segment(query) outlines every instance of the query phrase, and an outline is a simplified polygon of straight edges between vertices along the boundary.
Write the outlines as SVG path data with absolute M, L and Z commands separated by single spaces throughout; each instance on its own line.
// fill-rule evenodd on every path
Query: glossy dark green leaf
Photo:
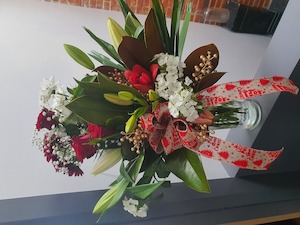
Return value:
M 160 160 L 156 168 L 156 173 L 159 178 L 167 178 L 169 176 L 170 172 L 168 168 L 166 166 L 164 161 Z
M 121 71 L 125 71 L 126 69 L 123 65 L 115 63 L 112 61 L 107 57 L 102 54 L 95 51 L 92 51 L 89 55 L 93 58 L 99 62 L 104 65 L 113 67 Z
M 80 95 L 82 92 L 84 88 L 82 86 L 78 85 L 75 89 L 73 95 L 73 99 Z M 95 81 L 96 77 L 97 76 L 86 76 L 80 81 L 85 82 L 91 83 Z
M 148 184 L 144 184 L 131 187 L 127 188 L 128 191 L 136 198 L 141 199 L 145 199 L 147 198 L 161 186 L 164 182 L 165 181 L 159 181 L 154 183 Z
M 95 68 L 94 64 L 93 63 L 90 59 L 83 51 L 76 47 L 71 45 L 65 44 L 64 43 L 64 47 L 66 51 L 70 56 L 73 59 L 79 64 L 86 68 L 91 70 Z
M 183 181 L 185 182 L 185 184 L 194 190 L 201 192 L 210 192 L 209 184 L 206 177 L 202 164 L 197 154 L 187 149 L 183 148 L 177 150 L 166 157 L 166 165 L 170 171 Z
M 128 108 L 127 106 L 118 106 L 110 103 L 104 100 L 99 101 L 99 100 L 92 99 L 86 96 L 82 96 L 75 99 L 68 104 L 67 103 L 66 107 L 78 116 L 83 119 L 91 123 L 96 124 L 103 126 L 107 126 L 107 120 L 108 120 L 115 117 L 123 117 L 126 122 L 128 118 L 128 111 L 132 110 L 132 108 Z
M 128 161 L 132 160 L 137 157 L 137 153 L 135 151 L 131 151 L 131 147 L 133 147 L 133 144 L 126 140 L 123 141 L 125 142 L 122 142 L 121 150 L 122 156 L 124 160 L 130 160 Z

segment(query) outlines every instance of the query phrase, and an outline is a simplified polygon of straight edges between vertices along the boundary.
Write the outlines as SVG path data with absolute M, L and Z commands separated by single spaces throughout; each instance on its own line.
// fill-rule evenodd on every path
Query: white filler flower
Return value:
M 145 203 L 143 206 L 139 206 L 139 201 L 134 199 L 130 198 L 129 199 L 125 196 L 124 200 L 122 202 L 124 207 L 123 208 L 123 209 L 131 214 L 135 217 L 146 217 L 147 215 L 148 206 Z

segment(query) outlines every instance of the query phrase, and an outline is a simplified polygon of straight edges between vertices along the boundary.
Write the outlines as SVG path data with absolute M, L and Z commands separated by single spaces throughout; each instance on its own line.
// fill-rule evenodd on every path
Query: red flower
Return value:
M 43 128 L 49 129 L 50 131 L 52 126 L 57 124 L 57 121 L 53 119 L 54 114 L 55 114 L 54 112 L 49 110 L 45 108 L 40 112 L 36 125 L 36 129 L 39 131 Z
M 77 176 L 82 176 L 83 174 L 83 172 L 79 167 L 72 164 L 69 164 L 65 166 L 68 168 L 68 175 L 70 176 L 74 176 L 72 175 Z
M 87 135 L 76 136 L 72 137 L 72 146 L 74 149 L 77 157 L 80 162 L 83 162 L 83 159 L 92 157 L 96 152 L 96 147 L 92 145 L 88 144 L 92 139 L 92 136 L 87 134 Z
M 158 64 L 152 64 L 150 67 L 150 72 L 141 66 L 136 64 L 136 65 L 133 66 L 133 70 L 127 70 L 123 73 L 126 78 L 132 85 L 134 87 L 143 93 L 147 93 L 149 89 L 154 89 L 154 84 L 157 74 L 159 68 Z
M 115 133 L 114 130 L 110 129 L 97 125 L 90 123 L 88 123 L 88 131 L 91 135 L 92 137 L 96 138 L 100 138 L 104 137 L 109 136 Z

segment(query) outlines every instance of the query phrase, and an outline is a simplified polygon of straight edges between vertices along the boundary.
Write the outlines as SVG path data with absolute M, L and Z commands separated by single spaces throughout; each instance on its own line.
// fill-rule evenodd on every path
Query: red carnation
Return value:
M 39 131 L 43 128 L 49 129 L 50 131 L 52 126 L 57 124 L 57 121 L 53 119 L 54 114 L 55 114 L 54 112 L 49 110 L 45 108 L 40 112 L 36 125 L 36 129 Z
M 96 152 L 96 147 L 92 145 L 88 144 L 92 139 L 92 136 L 87 134 L 87 135 L 76 136 L 72 137 L 72 146 L 75 151 L 77 157 L 80 162 L 83 162 L 83 159 L 92 157 Z
M 143 93 L 147 93 L 149 89 L 154 89 L 154 84 L 157 74 L 159 68 L 158 64 L 152 64 L 150 67 L 150 72 L 146 70 L 146 69 L 139 65 L 135 65 L 133 66 L 133 70 L 127 70 L 123 73 L 126 78 L 132 85 L 134 87 Z
M 88 124 L 88 132 L 95 138 L 100 138 L 104 137 L 109 136 L 115 133 L 115 131 L 111 129 L 109 129 L 105 127 L 89 123 Z

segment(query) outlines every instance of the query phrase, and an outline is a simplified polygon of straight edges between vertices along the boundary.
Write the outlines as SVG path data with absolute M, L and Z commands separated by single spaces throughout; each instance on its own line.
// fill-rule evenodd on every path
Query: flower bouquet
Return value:
M 108 56 L 92 51 L 89 56 L 75 46 L 64 44 L 65 49 L 72 58 L 91 72 L 81 80 L 76 80 L 76 87 L 65 88 L 52 78 L 44 80 L 40 97 L 41 109 L 36 126 L 35 142 L 43 152 L 48 162 L 52 163 L 56 171 L 73 176 L 78 176 L 84 174 L 80 167 L 84 160 L 94 156 L 97 161 L 92 173 L 97 175 L 120 162 L 120 174 L 107 191 L 96 204 L 93 212 L 103 215 L 126 195 L 123 201 L 124 209 L 135 216 L 143 217 L 147 215 L 147 202 L 151 200 L 153 194 L 159 187 L 167 187 L 171 185 L 167 178 L 171 173 L 178 177 L 189 187 L 200 192 L 209 192 L 210 190 L 199 155 L 215 159 L 242 168 L 258 170 L 266 169 L 280 154 L 282 150 L 272 151 L 257 150 L 222 140 L 214 136 L 211 127 L 238 123 L 239 107 L 233 107 L 232 102 L 276 92 L 285 91 L 297 94 L 299 89 L 288 79 L 279 76 L 250 80 L 244 80 L 223 84 L 215 84 L 225 73 L 216 71 L 219 55 L 217 47 L 211 44 L 197 48 L 183 62 L 181 59 L 191 14 L 191 3 L 187 3 L 184 10 L 184 1 L 174 0 L 170 29 L 168 28 L 163 7 L 159 0 L 152 0 L 153 7 L 148 14 L 143 26 L 128 6 L 124 0 L 118 0 L 125 19 L 125 28 L 123 28 L 111 18 L 108 19 L 108 30 L 113 44 L 111 44 L 101 39 L 88 29 L 83 28 L 100 46 Z M 90 57 L 101 63 L 100 67 L 95 67 Z M 181 16 L 185 10 L 184 21 L 180 23 Z M 38 139 L 40 132 L 44 137 Z

